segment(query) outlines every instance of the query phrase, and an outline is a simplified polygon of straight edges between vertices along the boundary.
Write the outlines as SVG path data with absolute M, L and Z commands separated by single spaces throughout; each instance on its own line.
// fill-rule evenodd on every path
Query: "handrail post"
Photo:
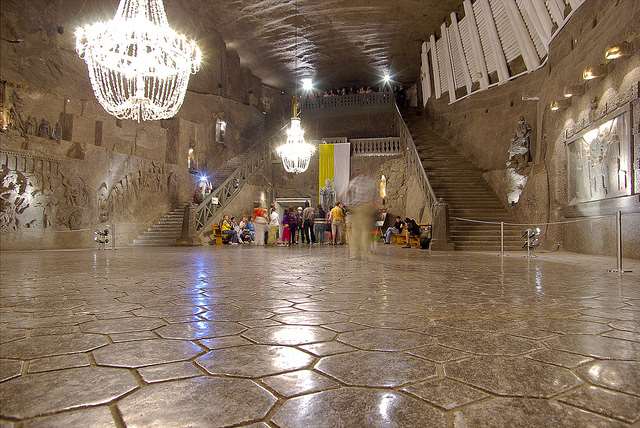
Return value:
M 504 257 L 504 221 L 501 221 L 500 226 L 500 230 L 501 248 L 501 257 Z
M 621 274 L 631 272 L 631 270 L 624 270 L 623 265 L 623 239 L 622 232 L 623 234 L 622 215 L 622 211 L 618 210 L 616 213 L 616 268 L 607 270 L 610 272 L 617 272 L 620 276 Z

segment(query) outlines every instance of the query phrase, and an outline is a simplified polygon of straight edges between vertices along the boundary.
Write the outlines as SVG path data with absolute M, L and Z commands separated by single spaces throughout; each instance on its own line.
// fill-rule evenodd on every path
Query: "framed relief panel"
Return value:
M 568 199 L 569 205 L 618 197 L 632 194 L 632 164 L 630 110 L 628 106 L 617 110 L 591 125 L 583 131 L 575 135 L 567 144 L 568 176 Z

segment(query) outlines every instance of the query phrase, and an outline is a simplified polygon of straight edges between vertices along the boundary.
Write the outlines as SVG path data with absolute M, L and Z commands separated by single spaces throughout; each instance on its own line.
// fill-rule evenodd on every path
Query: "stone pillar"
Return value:
M 182 225 L 182 230 L 181 237 L 177 240 L 176 244 L 179 246 L 195 246 L 200 245 L 198 238 L 197 240 L 195 225 L 195 210 L 193 204 L 189 204 L 185 206 Z
M 449 241 L 448 220 L 449 222 L 448 213 L 448 205 L 441 197 L 434 205 L 433 212 L 433 216 L 432 239 L 430 247 L 432 250 L 439 251 L 450 251 L 454 250 L 454 245 Z

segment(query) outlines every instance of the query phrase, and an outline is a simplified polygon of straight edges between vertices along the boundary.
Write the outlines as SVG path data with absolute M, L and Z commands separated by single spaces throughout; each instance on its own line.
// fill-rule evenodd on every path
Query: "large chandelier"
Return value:
M 138 121 L 166 119 L 175 116 L 183 102 L 191 73 L 199 71 L 201 52 L 196 43 L 170 29 L 162 0 L 121 0 L 113 20 L 105 22 L 98 22 L 78 28 L 76 32 L 76 48 L 79 55 L 87 64 L 93 90 L 99 102 L 107 112 L 121 119 L 130 119 Z
M 286 172 L 299 174 L 307 170 L 312 156 L 315 151 L 315 147 L 311 144 L 305 142 L 304 137 L 304 130 L 301 126 L 301 122 L 297 107 L 297 99 L 294 95 L 292 98 L 292 115 L 291 124 L 287 131 L 287 141 L 276 149 L 277 154 L 281 157 Z

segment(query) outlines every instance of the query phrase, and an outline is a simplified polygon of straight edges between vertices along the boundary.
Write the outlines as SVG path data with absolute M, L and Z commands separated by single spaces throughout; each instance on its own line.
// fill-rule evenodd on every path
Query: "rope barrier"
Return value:
M 614 215 L 604 215 L 602 216 L 592 216 L 580 219 L 564 221 L 555 222 L 537 223 L 513 223 L 507 222 L 487 221 L 472 219 L 457 217 L 450 217 L 456 220 L 475 223 L 488 224 L 502 225 L 525 226 L 536 226 L 549 225 L 566 224 L 592 220 L 597 219 L 612 217 Z

